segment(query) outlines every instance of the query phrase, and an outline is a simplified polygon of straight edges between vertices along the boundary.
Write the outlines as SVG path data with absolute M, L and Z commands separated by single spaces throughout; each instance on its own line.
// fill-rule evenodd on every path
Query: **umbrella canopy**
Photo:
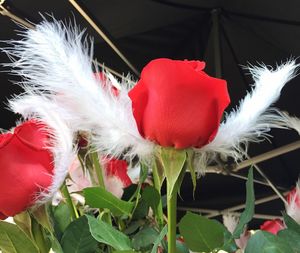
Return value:
M 250 89 L 253 81 L 243 67 L 250 64 L 256 65 L 262 63 L 273 67 L 289 59 L 300 55 L 300 17 L 298 12 L 300 5 L 299 1 L 290 1 L 285 5 L 280 1 L 235 1 L 157 0 L 137 0 L 125 1 L 119 0 L 105 1 L 87 0 L 79 4 L 82 9 L 95 23 L 102 34 L 102 38 L 70 2 L 57 0 L 51 1 L 16 0 L 12 1 L 6 0 L 3 5 L 6 9 L 0 10 L 4 15 L 0 17 L 0 41 L 19 37 L 16 31 L 21 29 L 6 16 L 12 14 L 37 24 L 42 18 L 40 14 L 48 13 L 57 19 L 74 20 L 83 28 L 87 28 L 87 33 L 93 37 L 95 42 L 95 56 L 98 60 L 119 73 L 126 74 L 130 72 L 137 78 L 143 66 L 152 59 L 164 57 L 176 59 L 197 59 L 206 61 L 206 72 L 213 76 L 221 77 L 227 80 L 231 101 L 230 109 L 236 106 Z M 221 214 L 210 210 L 221 211 L 245 203 L 245 181 L 240 177 L 245 177 L 249 166 L 233 175 L 208 174 L 198 180 L 198 186 L 193 198 L 191 182 L 188 173 L 182 186 L 179 212 L 191 209 L 209 213 L 212 217 Z M 260 168 L 281 192 L 286 192 L 295 184 L 299 175 L 299 160 L 300 150 L 296 150 L 257 164 Z M 274 200 L 256 206 L 257 219 L 252 223 L 253 227 L 263 222 L 264 215 L 280 215 L 284 207 L 283 202 L 274 195 L 274 191 L 268 186 L 261 183 L 255 183 L 256 199 L 267 197 Z M 274 130 L 269 141 L 249 146 L 249 156 L 253 157 L 299 140 L 298 134 L 292 131 Z M 17 78 L 0 71 L 2 89 L 0 96 L 2 103 L 1 110 L 0 127 L 6 129 L 14 125 L 15 115 L 5 109 L 5 102 L 11 95 L 20 92 L 20 89 L 8 81 Z M 300 78 L 297 77 L 286 85 L 276 107 L 300 117 L 300 100 L 296 98 L 300 95 Z M 7 57 L 1 53 L 0 62 L 8 62 Z M 257 171 L 255 175 L 256 180 L 265 181 Z M 234 208 L 230 211 L 239 212 L 239 208 Z

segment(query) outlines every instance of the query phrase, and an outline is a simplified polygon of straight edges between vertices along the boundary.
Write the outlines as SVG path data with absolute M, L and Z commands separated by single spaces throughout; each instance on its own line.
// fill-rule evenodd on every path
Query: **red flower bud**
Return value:
M 48 140 L 48 135 L 43 129 L 45 126 L 33 120 L 30 120 L 20 125 L 14 129 L 14 133 L 6 133 L 0 135 L 0 166 L 1 170 L 0 183 L 0 214 L 7 216 L 14 216 L 34 204 L 40 192 L 46 190 L 50 185 L 52 181 L 53 167 L 53 159 L 51 153 L 45 147 Z
M 105 163 L 105 168 L 106 176 L 111 177 L 115 177 L 121 181 L 123 185 L 124 189 L 125 188 L 132 184 L 132 182 L 127 173 L 128 165 L 126 161 L 122 160 L 115 159 L 111 159 L 106 162 Z
M 271 233 L 273 234 L 277 234 L 280 230 L 284 229 L 285 227 L 282 220 L 278 219 L 273 219 L 275 220 L 269 220 L 264 222 L 260 227 L 260 229 Z
M 208 76 L 203 70 L 205 66 L 205 62 L 195 61 L 184 61 L 165 59 L 157 59 L 150 62 L 142 71 L 141 78 L 134 88 L 130 91 L 129 95 L 132 101 L 133 112 L 140 134 L 144 137 L 162 146 L 173 146 L 177 149 L 191 147 L 201 147 L 212 141 L 217 132 L 224 109 L 226 108 L 230 101 L 227 89 L 226 81 Z
M 288 203 L 288 205 L 294 204 L 294 205 L 300 209 L 300 196 L 298 190 L 297 192 L 297 187 L 295 187 L 287 194 L 286 199 Z

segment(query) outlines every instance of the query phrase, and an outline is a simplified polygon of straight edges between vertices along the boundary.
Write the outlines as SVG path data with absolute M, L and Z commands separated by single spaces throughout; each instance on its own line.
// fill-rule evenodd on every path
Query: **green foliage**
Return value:
M 46 232 L 42 226 L 33 218 L 32 219 L 32 232 L 34 240 L 34 241 L 40 252 L 41 253 L 48 253 L 51 247 L 51 243 L 46 235 Z
M 132 220 L 137 220 L 145 218 L 148 214 L 149 210 L 149 206 L 145 200 L 144 199 L 140 199 L 138 202 L 138 203 L 134 211 L 132 218 Z
M 235 238 L 239 238 L 242 233 L 244 232 L 245 226 L 253 217 L 254 214 L 255 202 L 254 188 L 253 181 L 253 169 L 252 166 L 249 170 L 248 175 L 248 179 L 246 183 L 246 207 L 242 214 L 241 214 L 239 222 L 234 232 L 233 233 L 233 237 Z
M 42 205 L 33 210 L 31 213 L 37 222 L 44 228 L 51 233 L 53 233 L 53 230 L 52 225 L 50 221 L 48 210 L 49 210 L 47 205 Z
M 223 250 L 227 252 L 235 252 L 238 248 L 232 235 L 227 229 L 228 228 L 225 228 L 224 235 L 224 243 L 222 247 L 220 248 Z
M 153 245 L 159 234 L 158 231 L 151 227 L 145 227 L 142 229 L 132 237 L 132 245 L 134 249 L 140 251 L 140 250 L 145 251 L 150 250 L 153 246 Z
M 179 224 L 179 230 L 185 241 L 190 250 L 198 252 L 210 252 L 217 248 L 221 248 L 224 242 L 224 237 L 225 227 L 218 222 L 214 220 L 208 219 L 200 215 L 195 214 L 188 212 L 181 220 Z
M 293 253 L 300 253 L 300 225 L 289 216 L 285 213 L 283 214 L 285 225 L 286 223 L 287 228 L 288 229 L 286 229 L 279 231 L 278 236 L 279 237 L 285 241 L 293 250 Z
M 39 253 L 38 249 L 34 243 L 18 226 L 4 221 L 0 221 L 0 249 L 5 252 L 10 253 Z
M 194 151 L 192 149 L 188 149 L 190 150 L 187 150 L 187 167 L 189 170 L 191 176 L 193 187 L 193 197 L 195 192 L 196 188 L 197 182 L 197 177 L 195 168 L 193 163 L 194 157 Z
M 110 225 L 89 215 L 86 215 L 87 219 L 88 219 L 88 223 L 91 234 L 94 238 L 96 240 L 101 243 L 103 243 L 112 247 L 116 250 L 131 250 L 132 248 L 130 239 L 124 234 L 116 229 Z
M 67 252 L 78 253 L 90 253 L 95 251 L 97 246 L 97 242 L 91 234 L 87 218 L 86 216 L 83 216 L 69 224 L 64 233 L 61 242 L 62 248 L 64 252 L 69 253 Z
M 182 171 L 183 170 L 186 159 L 186 151 L 184 150 L 178 150 L 171 148 L 163 148 L 161 147 L 159 151 L 160 155 L 161 163 L 164 169 L 165 175 L 168 182 L 168 186 L 169 188 L 168 193 L 170 197 L 173 193 L 173 192 L 178 190 L 179 186 L 177 183 Z
M 159 235 L 154 242 L 154 245 L 151 251 L 151 253 L 157 253 L 157 250 L 160 243 L 161 245 L 161 241 L 163 240 L 167 233 L 167 225 L 165 225 L 163 229 L 161 231 Z
M 23 212 L 18 214 L 13 217 L 13 219 L 17 226 L 23 230 L 32 240 L 33 238 L 33 236 L 31 228 L 32 226 L 31 218 L 29 213 L 27 212 L 29 211 L 25 211 Z
M 300 234 L 300 225 L 288 215 L 285 213 L 283 213 L 283 215 L 284 221 L 288 229 L 292 230 Z
M 153 164 L 153 170 L 152 168 L 153 174 L 153 179 L 156 186 L 159 190 L 160 192 L 163 183 L 166 177 L 164 170 L 163 165 L 162 165 L 160 160 L 156 159 L 154 163 Z
M 83 192 L 86 200 L 86 204 L 93 208 L 106 208 L 110 210 L 114 215 L 119 216 L 124 215 L 122 214 L 130 215 L 134 206 L 134 203 L 121 200 L 115 196 L 111 193 L 100 187 L 91 187 L 89 188 L 85 188 Z
M 68 206 L 69 205 L 63 204 L 65 203 L 61 203 L 57 206 L 53 206 L 51 212 L 52 219 L 54 224 L 53 223 L 55 233 L 58 239 L 59 240 L 60 240 L 63 233 L 67 227 L 71 222 L 71 212 Z
M 289 246 L 287 242 L 281 238 L 265 231 L 258 231 L 250 238 L 247 244 L 247 246 L 245 250 L 245 253 L 294 253 L 293 249 Z
M 158 191 L 152 186 L 147 186 L 142 192 L 142 199 L 146 202 L 148 206 L 150 206 L 155 213 L 157 213 L 157 209 L 160 201 L 160 195 Z

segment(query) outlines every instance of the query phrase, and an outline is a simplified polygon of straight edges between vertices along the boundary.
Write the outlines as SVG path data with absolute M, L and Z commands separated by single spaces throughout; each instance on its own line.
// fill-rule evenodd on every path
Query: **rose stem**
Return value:
M 67 187 L 65 183 L 61 188 L 61 191 L 66 200 L 67 204 L 68 205 L 71 212 L 71 213 L 72 220 L 76 220 L 75 219 L 79 218 L 79 216 L 76 208 L 75 205 L 74 205 L 69 192 Z
M 100 165 L 98 153 L 97 152 L 93 152 L 91 155 L 92 161 L 94 166 L 98 181 L 99 186 L 104 189 L 105 189 L 105 185 L 104 180 L 102 166 Z M 112 225 L 112 222 L 110 213 L 107 213 L 103 215 L 103 217 L 104 221 L 109 224 Z M 109 245 L 108 248 L 108 252 L 112 252 L 112 249 Z M 99 215 L 102 211 L 101 208 L 100 210 L 99 208 Z
M 105 189 L 104 179 L 103 174 L 102 168 L 100 164 L 99 159 L 97 152 L 94 152 L 91 154 L 93 163 L 97 177 L 99 186 L 104 189 Z
M 99 186 L 104 189 L 105 189 L 105 185 L 104 180 L 102 166 L 100 164 L 98 154 L 97 152 L 94 152 L 91 154 L 93 163 L 97 177 Z M 110 213 L 104 214 L 104 219 L 107 223 L 111 225 L 112 223 L 112 222 L 111 218 Z M 100 214 L 102 210 L 100 208 L 99 210 Z
M 167 204 L 168 224 L 168 238 L 167 236 L 168 242 L 168 253 L 175 253 L 176 251 L 176 216 L 177 196 L 177 191 L 175 190 L 174 189 L 178 187 L 174 187 L 173 191 L 171 192 L 170 193 L 171 187 L 169 186 L 168 179 L 167 181 Z

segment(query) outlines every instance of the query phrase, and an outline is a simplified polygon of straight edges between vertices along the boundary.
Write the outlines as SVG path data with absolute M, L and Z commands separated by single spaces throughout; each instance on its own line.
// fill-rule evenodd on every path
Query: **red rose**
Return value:
M 230 101 L 227 89 L 226 81 L 208 76 L 203 70 L 205 66 L 205 62 L 195 61 L 184 61 L 165 59 L 157 59 L 150 62 L 142 71 L 141 78 L 134 88 L 128 93 L 132 101 L 133 112 L 140 134 L 145 138 L 154 141 L 162 146 L 172 146 L 176 148 L 201 147 L 212 141 L 216 134 L 224 110 Z
M 20 125 L 14 129 L 14 133 L 6 133 L 0 135 L 0 166 L 1 170 L 0 183 L 0 215 L 13 216 L 21 212 L 32 205 L 33 205 L 40 192 L 43 191 L 49 187 L 52 181 L 53 167 L 53 159 L 51 154 L 45 147 L 48 136 L 46 132 L 41 130 L 44 126 L 33 120 L 30 120 Z
M 260 229 L 271 233 L 274 234 L 276 234 L 281 230 L 285 228 L 283 221 L 279 219 L 275 219 L 273 220 L 269 220 L 264 222 L 260 227 Z

